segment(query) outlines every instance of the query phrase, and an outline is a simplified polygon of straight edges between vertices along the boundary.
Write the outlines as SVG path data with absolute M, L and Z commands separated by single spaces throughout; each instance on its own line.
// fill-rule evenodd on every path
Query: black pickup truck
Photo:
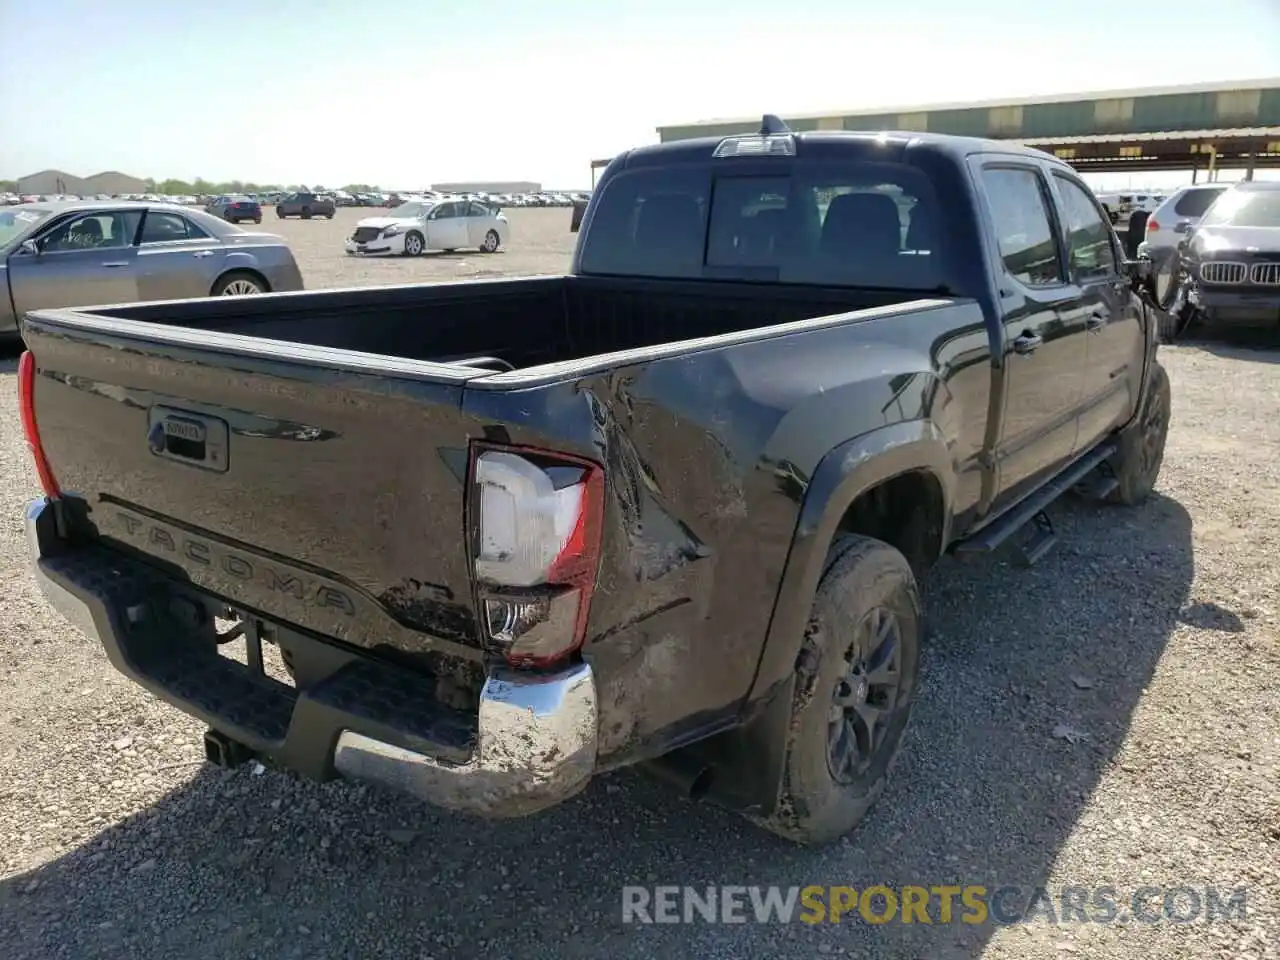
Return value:
M 1024 558 L 1033 562 L 1053 541 L 1045 506 L 1069 490 L 1132 505 L 1152 491 L 1162 460 L 1171 402 L 1138 264 L 1125 260 L 1103 209 L 1069 167 L 1046 154 L 1000 143 L 916 133 L 790 132 L 768 117 L 759 134 L 638 147 L 611 162 L 585 213 L 570 275 L 35 311 L 25 317 L 19 379 L 23 419 L 45 494 L 25 518 L 37 576 L 47 597 L 134 681 L 207 724 L 206 753 L 219 764 L 256 757 L 319 779 L 339 775 L 393 784 L 441 806 L 493 816 L 525 815 L 568 798 L 598 772 L 641 763 L 787 837 L 821 843 L 850 831 L 880 794 L 914 700 L 923 624 L 918 576 L 947 551 L 992 551 L 1025 527 Z M 264 642 L 278 647 L 289 673 L 262 670 Z M 243 664 L 218 653 L 231 636 L 248 642 Z

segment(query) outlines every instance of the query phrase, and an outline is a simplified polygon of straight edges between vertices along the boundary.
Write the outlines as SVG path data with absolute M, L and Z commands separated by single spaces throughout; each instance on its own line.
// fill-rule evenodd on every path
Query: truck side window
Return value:
M 1051 286 L 1063 283 L 1058 247 L 1054 239 L 1044 185 L 1038 172 L 1032 169 L 1012 167 L 986 167 L 982 175 L 985 189 L 988 196 L 1001 256 L 1006 268 L 1011 276 L 1027 286 Z
M 1110 227 L 1098 211 L 1090 195 L 1075 182 L 1065 177 L 1054 174 L 1062 200 L 1069 239 L 1069 264 L 1079 280 L 1111 276 L 1119 272 L 1111 237 Z

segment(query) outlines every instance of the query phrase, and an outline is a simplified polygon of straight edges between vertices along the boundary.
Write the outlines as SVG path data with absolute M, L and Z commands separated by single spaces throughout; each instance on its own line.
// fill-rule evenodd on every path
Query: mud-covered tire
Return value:
M 1125 505 L 1136 505 L 1144 501 L 1153 490 L 1158 479 L 1163 460 L 1171 414 L 1171 391 L 1167 371 L 1155 360 L 1149 375 L 1138 417 L 1119 434 L 1117 451 L 1110 459 L 1111 466 L 1119 485 L 1107 498 L 1108 502 Z
M 882 793 L 905 736 L 917 684 L 919 649 L 924 627 L 920 593 L 910 565 L 902 553 L 884 542 L 861 536 L 845 536 L 833 544 L 818 588 L 797 665 L 787 756 L 779 806 L 772 818 L 758 822 L 773 832 L 796 842 L 813 845 L 828 843 L 850 832 L 864 819 Z M 883 721 L 873 728 L 884 732 L 870 743 L 855 736 L 853 743 L 874 748 L 857 752 L 866 763 L 857 769 L 840 767 L 840 744 L 858 729 L 863 709 L 883 706 Z M 874 637 L 884 629 L 885 614 L 892 614 L 896 651 L 891 670 L 873 655 L 883 654 L 889 641 L 877 646 Z M 893 692 L 871 678 L 893 676 Z M 867 693 L 859 706 L 849 706 L 864 689 Z M 851 663 L 865 662 L 863 671 L 851 670 Z

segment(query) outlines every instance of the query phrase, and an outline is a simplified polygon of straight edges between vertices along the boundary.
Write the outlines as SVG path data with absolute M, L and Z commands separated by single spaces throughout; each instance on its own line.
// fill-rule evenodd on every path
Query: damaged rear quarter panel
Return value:
M 607 767 L 656 755 L 734 722 L 752 685 L 810 473 L 826 452 L 845 439 L 898 420 L 919 417 L 934 397 L 928 350 L 906 349 L 903 344 L 932 341 L 910 315 L 852 323 L 619 367 L 610 371 L 516 391 L 467 386 L 463 411 L 516 443 L 576 453 L 605 465 L 606 514 L 600 573 L 592 604 L 584 657 L 592 663 L 600 688 L 600 764 Z M 878 349 L 865 338 L 874 332 L 893 337 Z M 941 317 L 926 322 L 931 328 L 946 324 Z M 904 373 L 914 384 L 903 390 Z

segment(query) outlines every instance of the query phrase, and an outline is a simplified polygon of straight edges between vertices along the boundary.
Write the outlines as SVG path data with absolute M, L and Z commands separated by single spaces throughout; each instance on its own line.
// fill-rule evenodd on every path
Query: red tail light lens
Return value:
M 514 666 L 546 667 L 568 658 L 583 644 L 598 567 L 603 513 L 603 474 L 599 465 L 577 458 L 532 449 L 475 445 L 472 452 L 470 510 L 471 552 L 479 618 L 486 643 Z
M 1147 231 L 1152 232 L 1159 230 L 1160 226 L 1158 222 L 1153 219 L 1149 219 L 1147 223 Z
M 34 401 L 36 366 L 33 354 L 29 351 L 24 351 L 20 357 L 18 370 L 20 415 L 25 438 L 33 457 L 41 486 L 47 497 L 58 498 L 61 492 L 44 452 L 38 431 Z

